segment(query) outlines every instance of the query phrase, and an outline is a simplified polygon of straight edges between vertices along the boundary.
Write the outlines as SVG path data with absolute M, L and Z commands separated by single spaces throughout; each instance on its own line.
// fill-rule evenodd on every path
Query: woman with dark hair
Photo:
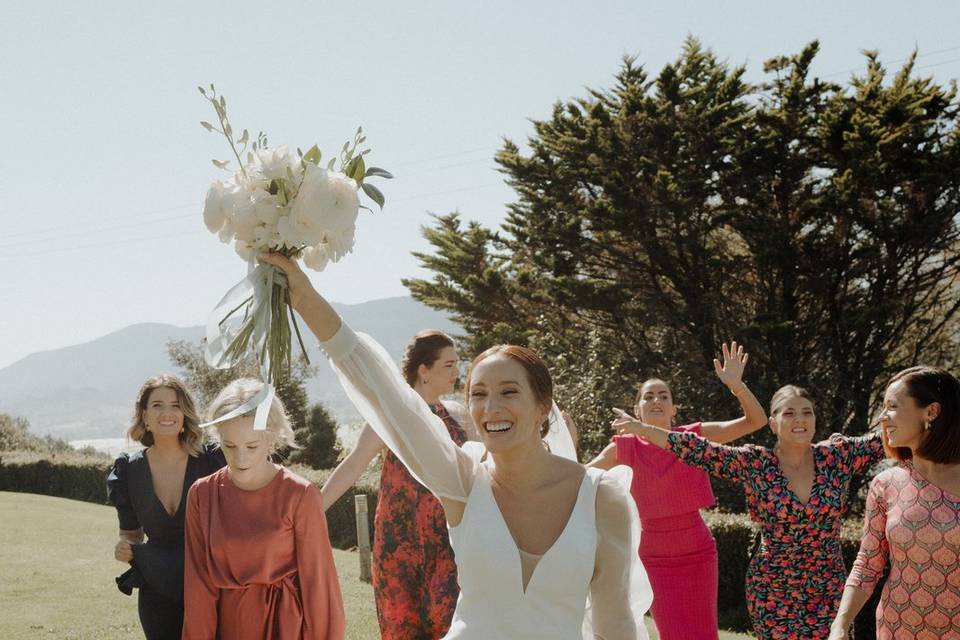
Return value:
M 638 508 L 641 530 L 640 557 L 649 576 L 654 594 L 651 610 L 660 640 L 716 640 L 718 636 L 717 599 L 719 570 L 716 544 L 699 511 L 716 503 L 706 471 L 684 464 L 674 455 L 632 434 L 615 435 L 613 441 L 588 466 L 609 469 L 618 464 L 628 465 L 633 471 L 632 493 Z M 762 428 L 768 422 L 764 409 L 742 379 L 748 356 L 740 344 L 722 345 L 723 363 L 714 360 L 715 373 L 740 403 L 744 415 L 722 422 L 697 422 L 681 426 L 673 425 L 678 411 L 670 388 L 663 380 L 652 378 L 641 384 L 633 409 L 642 422 L 673 431 L 694 433 L 716 443 L 727 443 Z
M 846 574 L 840 544 L 840 525 L 847 506 L 851 479 L 884 457 L 880 433 L 855 438 L 835 434 L 825 441 L 812 443 L 816 430 L 815 407 L 807 391 L 792 384 L 780 388 L 771 399 L 769 423 L 778 440 L 773 448 L 751 445 L 736 447 L 715 444 L 695 433 L 672 431 L 641 422 L 622 412 L 614 426 L 624 432 L 632 433 L 678 456 L 683 462 L 744 485 L 750 517 L 760 525 L 760 543 L 751 560 L 746 579 L 746 602 L 756 636 L 763 640 L 781 640 L 826 638 L 839 604 Z
M 408 640 L 440 638 L 448 631 L 459 592 L 456 568 L 441 505 L 428 489 L 418 482 L 369 426 L 364 425 L 354 450 L 336 467 L 322 488 L 324 506 L 329 509 L 360 477 L 377 454 L 383 454 L 375 518 L 372 557 L 372 581 L 382 640 Z M 458 356 L 453 339 L 438 330 L 427 330 L 417 334 L 406 347 L 401 368 L 405 380 L 443 422 L 452 441 L 458 446 L 477 437 L 465 408 L 456 402 L 442 401 L 440 397 L 452 392 L 458 377 Z
M 571 460 L 554 455 L 543 445 L 541 428 L 552 410 L 552 381 L 544 363 L 532 350 L 516 346 L 496 346 L 477 356 L 465 383 L 470 413 L 482 442 L 455 446 L 444 424 L 401 376 L 388 355 L 372 338 L 354 333 L 316 291 L 296 263 L 274 253 L 259 259 L 283 270 L 288 278 L 291 303 L 321 342 L 352 401 L 381 438 L 418 480 L 440 499 L 448 525 L 461 591 L 446 639 L 515 638 L 530 640 L 581 640 L 585 637 L 621 640 L 647 638 L 642 617 L 650 603 L 649 585 L 638 556 L 639 537 L 635 505 L 629 493 L 629 470 L 623 467 L 610 471 L 587 469 Z
M 829 640 L 847 640 L 850 626 L 885 572 L 889 570 L 876 612 L 877 639 L 960 639 L 960 383 L 951 373 L 937 367 L 915 366 L 897 373 L 887 386 L 879 419 L 887 454 L 901 464 L 877 475 L 869 485 L 862 543 L 845 588 Z
M 219 448 L 205 447 L 194 403 L 183 382 L 175 376 L 164 374 L 147 379 L 139 390 L 134 406 L 133 418 L 127 434 L 130 440 L 141 443 L 145 448 L 131 454 L 123 454 L 116 459 L 107 478 L 108 499 L 116 508 L 119 520 L 119 540 L 115 547 L 115 559 L 132 565 L 117 581 L 119 589 L 128 595 L 138 587 L 138 613 L 147 640 L 172 640 L 180 638 L 183 618 L 184 520 L 187 491 L 194 481 L 214 472 L 226 463 Z

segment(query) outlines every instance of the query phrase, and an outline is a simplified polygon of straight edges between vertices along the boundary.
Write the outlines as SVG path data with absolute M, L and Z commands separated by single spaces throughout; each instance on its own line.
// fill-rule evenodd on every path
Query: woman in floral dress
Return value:
M 372 555 L 372 581 L 382 640 L 414 640 L 439 638 L 447 633 L 459 593 L 456 568 L 441 503 L 426 487 L 419 483 L 369 426 L 365 426 L 354 449 L 337 467 L 324 485 L 322 491 L 325 507 L 329 508 L 360 478 L 377 454 L 383 454 L 375 519 Z M 401 367 L 405 380 L 427 402 L 431 409 L 444 423 L 453 442 L 459 446 L 476 435 L 466 409 L 457 403 L 440 401 L 440 396 L 451 393 L 458 378 L 458 356 L 453 339 L 440 331 L 428 330 L 416 335 L 407 346 Z
M 875 614 L 878 640 L 960 640 L 960 382 L 945 370 L 932 367 L 913 367 L 896 374 L 886 389 L 880 421 L 888 454 L 902 463 L 879 474 L 870 485 L 861 547 L 846 585 L 829 640 L 847 640 L 849 627 L 881 579 L 886 568 L 890 570 Z
M 677 455 L 683 462 L 703 469 L 716 476 L 740 482 L 745 489 L 750 517 L 761 526 L 761 542 L 749 565 L 746 583 L 747 605 L 756 636 L 764 640 L 806 640 L 826 637 L 840 601 L 846 571 L 841 553 L 840 536 L 841 519 L 846 510 L 851 479 L 884 457 L 879 433 L 859 437 L 833 436 L 814 445 L 815 417 L 813 404 L 806 390 L 789 384 L 776 392 L 771 400 L 770 423 L 778 441 L 772 449 L 754 445 L 732 447 L 715 444 L 691 432 L 672 432 L 636 421 L 625 413 L 613 424 L 623 432 L 633 433 Z

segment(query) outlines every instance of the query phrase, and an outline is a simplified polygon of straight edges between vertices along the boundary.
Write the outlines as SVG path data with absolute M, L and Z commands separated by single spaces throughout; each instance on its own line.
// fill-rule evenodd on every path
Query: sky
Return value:
M 894 68 L 916 48 L 919 72 L 945 84 L 960 74 L 960 4 L 953 2 L 852 1 L 594 2 L 533 1 L 301 2 L 71 1 L 6 2 L 0 3 L 0 92 L 0 132 L 0 368 L 34 352 L 85 342 L 132 324 L 146 322 L 199 325 L 227 289 L 245 275 L 245 264 L 202 225 L 202 202 L 210 181 L 226 177 L 209 160 L 228 157 L 227 143 L 198 124 L 215 116 L 195 88 L 212 82 L 226 98 L 233 128 L 267 131 L 271 144 L 307 148 L 317 142 L 327 158 L 362 125 L 372 151 L 367 162 L 390 170 L 397 178 L 379 184 L 388 201 L 382 213 L 360 212 L 355 253 L 311 278 L 332 302 L 353 303 L 407 294 L 402 277 L 428 277 L 410 252 L 430 250 L 420 231 L 436 215 L 458 210 L 464 218 L 497 227 L 514 197 L 492 159 L 505 137 L 522 144 L 532 132 L 531 120 L 546 119 L 554 102 L 583 96 L 588 88 L 609 88 L 625 54 L 634 55 L 652 75 L 679 55 L 685 39 L 692 34 L 732 65 L 747 65 L 747 80 L 761 81 L 763 60 L 796 52 L 814 38 L 822 43 L 813 73 L 840 83 L 864 68 L 863 49 L 873 49 Z

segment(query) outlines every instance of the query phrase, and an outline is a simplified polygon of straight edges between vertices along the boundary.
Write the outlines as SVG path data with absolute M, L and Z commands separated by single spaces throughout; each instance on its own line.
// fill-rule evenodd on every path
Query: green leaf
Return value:
M 319 166 L 320 161 L 322 156 L 321 152 L 315 143 L 306 153 L 303 157 L 304 160 L 312 163 Z
M 381 177 L 387 179 L 391 179 L 394 177 L 391 173 L 384 169 L 377 167 L 370 166 L 366 171 L 366 176 L 374 176 Z
M 205 97 L 206 97 L 206 93 L 203 87 L 201 86 L 199 86 L 197 87 L 200 93 Z
M 249 138 L 249 134 L 248 130 L 244 129 L 240 138 L 237 142 L 239 144 L 245 144 L 248 142 Z
M 228 122 L 224 126 L 224 132 L 227 137 L 232 137 L 232 128 Z
M 361 187 L 365 194 L 378 204 L 382 211 L 385 201 L 384 195 L 378 188 L 371 184 L 367 183 L 363 183 Z
M 221 95 L 219 101 L 219 102 L 221 109 L 225 110 L 226 108 L 226 102 L 225 97 Z
M 327 169 L 331 172 L 334 168 L 336 158 L 330 158 L 332 159 L 328 162 Z
M 212 132 L 214 128 L 212 124 L 206 121 L 201 121 L 200 123 L 202 127 L 204 127 L 208 132 Z
M 229 160 L 227 161 L 222 161 L 214 159 L 213 158 L 212 162 L 215 166 L 221 169 L 227 169 L 229 164 Z
M 354 179 L 358 183 L 362 183 L 365 173 L 365 164 L 362 156 L 356 156 L 349 162 L 344 171 L 345 175 Z

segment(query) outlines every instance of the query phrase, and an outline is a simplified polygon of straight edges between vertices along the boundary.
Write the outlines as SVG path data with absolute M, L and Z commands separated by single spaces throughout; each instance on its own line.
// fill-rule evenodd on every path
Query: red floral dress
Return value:
M 380 486 L 375 518 L 372 558 L 372 580 L 382 640 L 419 640 L 440 638 L 448 631 L 459 593 L 456 566 L 443 510 L 439 500 L 414 478 L 392 452 L 387 452 L 382 463 Z M 460 446 L 467 440 L 466 433 L 441 404 L 431 408 L 444 422 L 453 441 Z
M 754 631 L 762 640 L 807 640 L 827 637 L 843 591 L 846 574 L 840 543 L 841 516 L 846 512 L 850 481 L 855 474 L 863 472 L 885 456 L 879 433 L 858 437 L 832 436 L 827 440 L 813 445 L 815 476 L 809 500 L 803 504 L 790 488 L 773 450 L 755 445 L 736 447 L 717 445 L 689 432 L 671 432 L 668 447 L 685 462 L 704 469 L 714 475 L 743 483 L 750 517 L 761 526 L 760 544 L 751 560 L 746 580 L 746 600 Z

